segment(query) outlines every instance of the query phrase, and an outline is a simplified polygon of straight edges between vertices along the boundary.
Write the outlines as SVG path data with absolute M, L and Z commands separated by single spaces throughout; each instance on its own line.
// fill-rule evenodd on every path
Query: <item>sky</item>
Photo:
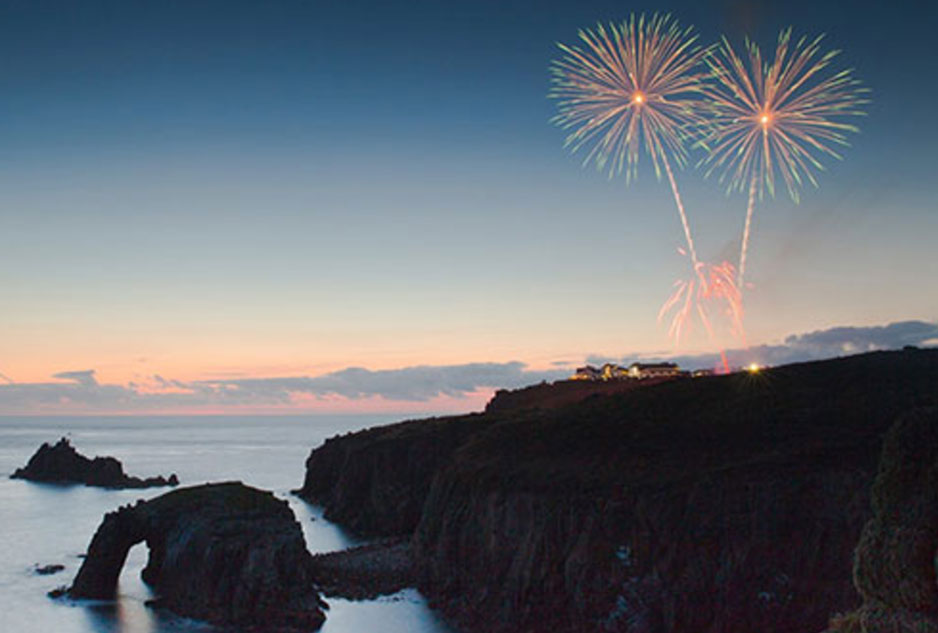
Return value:
M 560 377 L 590 358 L 711 358 L 715 346 L 699 330 L 676 347 L 656 318 L 658 308 L 683 270 L 680 225 L 667 187 L 643 159 L 637 182 L 606 178 L 563 148 L 564 133 L 550 122 L 557 105 L 547 98 L 550 60 L 584 28 L 644 11 L 666 10 L 710 44 L 724 34 L 737 45 L 747 36 L 769 50 L 782 27 L 807 36 L 825 33 L 825 47 L 841 49 L 837 68 L 850 67 L 871 91 L 871 103 L 842 161 L 833 161 L 797 205 L 782 194 L 758 205 L 749 261 L 746 323 L 749 351 L 796 347 L 812 333 L 850 333 L 823 349 L 830 355 L 903 344 L 930 344 L 938 316 L 938 219 L 934 201 L 938 56 L 932 51 L 936 8 L 928 2 L 528 2 L 502 1 L 430 2 L 52 2 L 0 2 L 0 289 L 0 413 L 324 411 L 445 411 L 477 408 L 495 389 Z M 746 201 L 690 167 L 677 175 L 702 256 L 710 261 L 734 257 Z

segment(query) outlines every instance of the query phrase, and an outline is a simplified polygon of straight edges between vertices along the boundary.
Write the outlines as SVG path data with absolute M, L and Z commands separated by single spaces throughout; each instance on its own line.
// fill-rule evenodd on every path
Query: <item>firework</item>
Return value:
M 682 29 L 668 15 L 647 18 L 631 16 L 627 21 L 578 32 L 582 46 L 558 44 L 565 56 L 553 63 L 551 97 L 558 99 L 558 115 L 553 120 L 568 132 L 565 144 L 576 152 L 588 147 L 583 164 L 593 163 L 612 177 L 625 171 L 627 183 L 635 176 L 642 146 L 650 158 L 660 179 L 662 166 L 668 177 L 694 267 L 698 262 L 688 220 L 671 167 L 671 160 L 683 167 L 686 161 L 686 142 L 691 131 L 701 124 L 699 102 L 706 73 L 700 66 L 706 51 L 698 46 L 692 28 Z
M 730 262 L 725 261 L 716 265 L 701 263 L 696 264 L 693 276 L 689 279 L 680 279 L 675 282 L 671 294 L 659 310 L 658 319 L 660 323 L 670 315 L 669 334 L 678 345 L 681 338 L 690 327 L 692 317 L 697 314 L 712 342 L 716 340 L 711 313 L 712 306 L 722 304 L 722 313 L 730 325 L 730 332 L 745 345 L 745 335 L 743 327 L 743 312 L 742 295 L 736 283 L 736 269 Z M 729 371 L 725 355 L 721 349 L 721 354 L 725 371 Z
M 858 131 L 855 126 L 845 122 L 843 118 L 862 114 L 866 91 L 854 77 L 850 69 L 829 73 L 829 67 L 839 51 L 821 52 L 822 35 L 810 41 L 803 37 L 793 44 L 790 29 L 780 33 L 773 63 L 764 63 L 758 46 L 746 40 L 746 59 L 739 56 L 725 38 L 717 49 L 706 56 L 713 80 L 707 90 L 713 113 L 703 142 L 709 153 L 702 162 L 707 168 L 707 175 L 719 170 L 729 192 L 748 188 L 748 201 L 740 252 L 737 287 L 743 287 L 748 246 L 756 197 L 762 198 L 766 189 L 774 197 L 776 174 L 781 176 L 792 199 L 798 203 L 800 189 L 807 181 L 817 187 L 816 173 L 824 169 L 820 159 L 826 157 L 841 158 L 835 148 L 847 145 L 847 133 Z

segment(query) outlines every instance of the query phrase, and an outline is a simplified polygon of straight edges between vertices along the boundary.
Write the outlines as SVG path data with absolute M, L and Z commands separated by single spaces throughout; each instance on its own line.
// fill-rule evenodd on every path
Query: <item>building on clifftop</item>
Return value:
M 680 375 L 680 367 L 675 363 L 668 362 L 660 363 L 636 363 L 630 365 L 628 369 L 628 376 L 632 378 L 641 379 L 665 377 L 675 377 Z
M 570 380 L 600 380 L 602 376 L 602 372 L 598 369 L 590 365 L 587 365 L 576 369 L 576 371 L 570 378 Z

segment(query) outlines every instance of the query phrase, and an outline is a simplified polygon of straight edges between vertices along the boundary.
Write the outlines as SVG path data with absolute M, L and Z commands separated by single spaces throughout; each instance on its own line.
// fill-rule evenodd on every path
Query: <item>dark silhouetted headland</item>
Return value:
M 762 631 L 809 633 L 824 630 L 833 614 L 853 612 L 875 595 L 878 607 L 906 604 L 872 581 L 861 580 L 859 594 L 853 584 L 854 552 L 861 537 L 898 548 L 893 531 L 906 523 L 872 512 L 870 491 L 880 466 L 883 438 L 897 420 L 938 404 L 938 350 L 905 350 L 783 366 L 761 372 L 672 381 L 556 407 L 490 407 L 487 413 L 407 422 L 334 438 L 311 452 L 301 496 L 323 505 L 329 518 L 369 535 L 410 535 L 414 569 L 420 589 L 452 622 L 472 631 L 583 631 L 748 633 Z M 933 559 L 935 544 L 925 539 L 922 546 Z

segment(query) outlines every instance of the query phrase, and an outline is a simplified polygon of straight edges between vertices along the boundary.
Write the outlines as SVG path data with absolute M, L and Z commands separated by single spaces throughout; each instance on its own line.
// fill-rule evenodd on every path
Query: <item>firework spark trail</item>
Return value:
M 734 266 L 729 262 L 725 261 L 717 265 L 698 263 L 695 267 L 695 276 L 688 280 L 679 279 L 675 283 L 672 293 L 659 310 L 658 319 L 660 323 L 670 314 L 669 334 L 678 344 L 685 331 L 689 328 L 692 315 L 696 312 L 711 341 L 715 342 L 717 338 L 708 309 L 715 304 L 724 303 L 723 312 L 730 325 L 730 332 L 746 347 L 746 339 L 743 327 L 743 312 L 742 295 L 735 281 L 736 273 Z M 720 349 L 721 358 L 724 371 L 730 372 L 724 350 Z
M 669 181 L 674 199 L 678 210 L 689 251 L 692 265 L 695 271 L 699 271 L 699 262 L 683 203 L 669 162 L 666 156 L 663 156 L 663 162 Z
M 698 46 L 692 28 L 682 29 L 668 16 L 655 15 L 650 18 L 632 16 L 620 24 L 600 25 L 594 30 L 580 30 L 579 35 L 583 47 L 557 44 L 565 55 L 552 64 L 552 88 L 550 96 L 559 100 L 555 122 L 569 132 L 564 144 L 576 152 L 593 143 L 582 163 L 593 163 L 611 177 L 624 171 L 628 183 L 635 176 L 642 143 L 652 162 L 660 179 L 662 163 L 667 173 L 695 270 L 698 261 L 687 215 L 681 200 L 668 155 L 681 167 L 686 161 L 685 143 L 691 131 L 702 123 L 699 102 L 706 73 L 698 69 L 707 51 Z
M 762 198 L 766 189 L 774 196 L 776 171 L 781 176 L 792 199 L 798 203 L 800 189 L 806 181 L 817 187 L 815 173 L 824 169 L 820 159 L 826 156 L 841 159 L 835 147 L 848 145 L 846 133 L 858 131 L 857 127 L 842 121 L 843 117 L 863 115 L 862 106 L 869 102 L 864 96 L 867 92 L 849 69 L 822 76 L 840 51 L 821 52 L 822 35 L 810 41 L 803 37 L 792 45 L 791 29 L 780 32 L 772 64 L 764 63 L 760 49 L 752 42 L 746 41 L 747 61 L 740 57 L 725 38 L 717 49 L 706 56 L 713 80 L 706 90 L 712 108 L 712 119 L 701 143 L 709 153 L 700 163 L 707 166 L 707 175 L 721 170 L 720 182 L 727 182 L 727 193 L 749 187 L 749 200 L 741 245 L 737 286 L 743 288 L 746 260 L 756 193 Z
M 754 178 L 750 184 L 747 207 L 741 243 L 739 261 L 739 266 L 737 284 L 741 291 L 743 287 L 746 262 L 750 235 L 752 218 L 754 210 L 756 189 L 756 181 Z
M 704 297 L 708 302 L 725 301 L 724 314 L 728 319 L 731 334 L 740 340 L 744 347 L 747 346 L 745 331 L 743 327 L 743 307 L 741 289 L 736 282 L 736 272 L 734 266 L 729 262 L 725 261 L 718 265 L 713 265 L 708 268 L 706 292 Z

